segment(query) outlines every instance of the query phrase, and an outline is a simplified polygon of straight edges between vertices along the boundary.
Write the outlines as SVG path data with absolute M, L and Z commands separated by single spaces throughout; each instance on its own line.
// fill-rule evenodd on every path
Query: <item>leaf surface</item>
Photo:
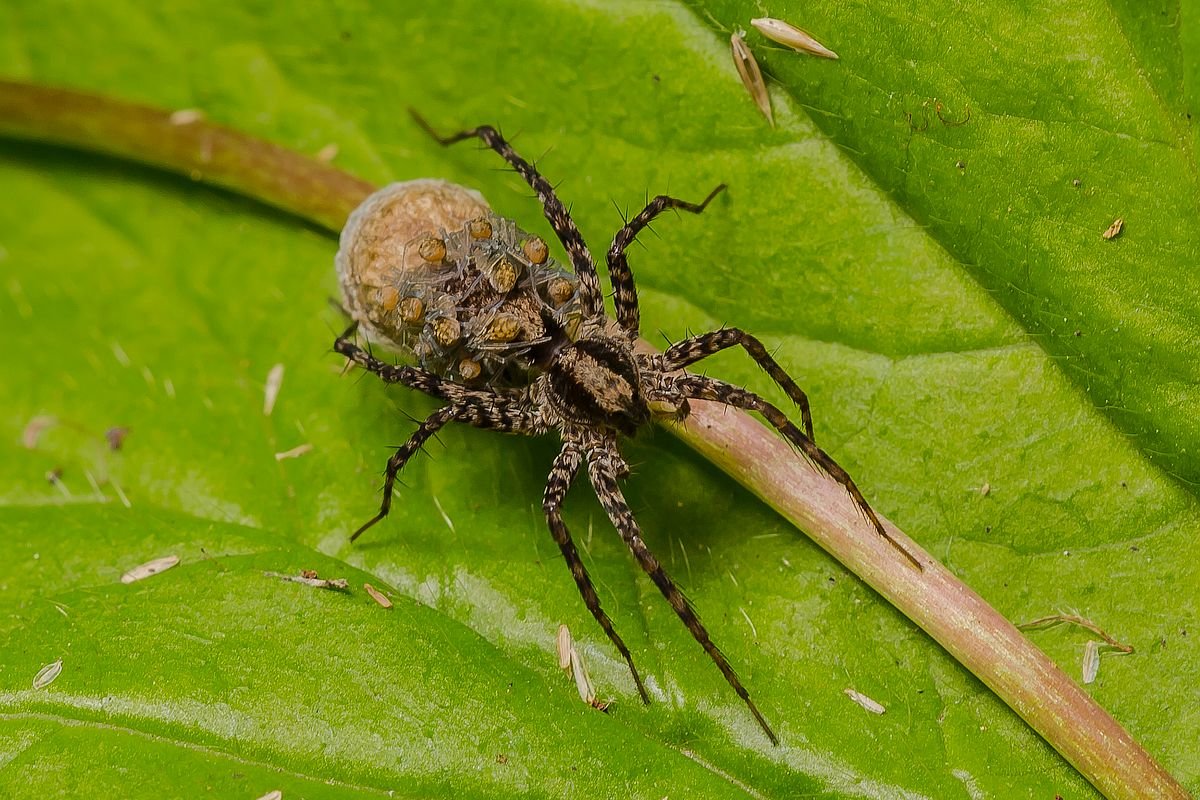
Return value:
M 339 372 L 330 237 L 239 198 L 122 163 L 4 142 L 1 155 L 0 247 L 0 393 L 0 553 L 0 783 L 11 797 L 39 797 L 93 787 L 128 796 L 362 797 L 395 796 L 1089 797 L 1095 792 L 1009 710 L 914 627 L 769 510 L 661 430 L 627 443 L 629 497 L 651 545 L 688 593 L 784 742 L 774 749 L 623 548 L 586 486 L 570 493 L 567 516 L 608 609 L 647 676 L 655 702 L 642 708 L 624 666 L 584 608 L 541 518 L 540 496 L 556 443 L 450 428 L 407 471 L 391 517 L 351 548 L 345 538 L 378 507 L 379 470 L 432 402 Z M 204 114 L 309 153 L 336 143 L 338 165 L 379 182 L 437 175 L 480 188 L 498 210 L 549 237 L 535 199 L 490 153 L 438 148 L 407 120 L 412 105 L 444 129 L 499 124 L 556 184 L 598 254 L 621 222 L 611 203 L 636 213 L 649 193 L 699 199 L 720 181 L 731 186 L 702 217 L 665 217 L 632 253 L 649 339 L 733 323 L 760 335 L 811 396 L 820 441 L 856 478 L 872 502 L 1015 621 L 1073 609 L 1137 651 L 1103 657 L 1093 694 L 1191 790 L 1200 789 L 1200 719 L 1193 684 L 1197 573 L 1197 333 L 1195 104 L 1194 21 L 1174 4 L 1040 4 L 1017 13 L 994 4 L 773 9 L 839 51 L 839 62 L 804 59 L 749 36 L 772 82 L 778 129 L 767 128 L 732 70 L 727 35 L 761 11 L 739 2 L 487 4 L 464 0 L 384 13 L 324 3 L 290 9 L 112 2 L 83 11 L 36 6 L 0 9 L 0 72 Z M 587 709 L 555 662 L 558 624 L 570 625 L 610 714 Z M 1030 636 L 1078 676 L 1087 632 L 1063 628 Z M 706 371 L 782 398 L 741 354 L 723 354 Z M 350 580 L 349 594 L 319 591 L 263 575 L 307 569 Z M 120 584 L 125 569 L 173 553 L 182 564 L 142 583 Z M 274 414 L 263 416 L 263 382 L 275 363 L 286 368 Z M 37 415 L 55 419 L 29 451 L 21 434 Z M 48 688 L 33 689 L 34 674 L 59 658 L 64 671 Z M 852 703 L 843 690 L 857 690 L 888 708 L 878 717 Z M 108 450 L 102 432 L 118 424 L 131 430 L 119 452 Z M 393 594 L 390 613 L 365 597 L 365 581 Z M 1099 235 L 1119 215 L 1127 230 L 1111 242 Z M 313 450 L 293 460 L 274 456 L 303 443 Z

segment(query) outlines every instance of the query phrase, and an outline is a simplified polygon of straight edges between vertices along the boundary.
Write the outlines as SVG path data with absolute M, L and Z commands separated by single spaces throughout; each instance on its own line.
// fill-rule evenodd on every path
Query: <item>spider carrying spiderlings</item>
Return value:
M 682 340 L 657 355 L 635 351 L 640 323 L 638 296 L 625 253 L 638 234 L 666 209 L 679 209 L 699 215 L 726 186 L 720 185 L 698 204 L 663 195 L 653 199 L 617 232 L 606 255 L 614 295 L 615 324 L 605 316 L 602 292 L 594 260 L 573 220 L 547 180 L 513 150 L 495 128 L 485 126 L 442 137 L 414 112 L 414 119 L 443 146 L 475 138 L 500 155 L 534 189 L 552 229 L 564 247 L 577 281 L 578 325 L 556 324 L 554 313 L 545 312 L 537 346 L 519 351 L 520 369 L 497 374 L 489 385 L 477 386 L 432 368 L 384 363 L 353 341 L 357 323 L 335 341 L 335 350 L 388 383 L 399 383 L 447 403 L 427 418 L 388 461 L 380 511 L 353 534 L 353 539 L 388 515 L 397 474 L 437 431 L 452 421 L 487 429 L 531 436 L 557 431 L 563 446 L 552 466 L 542 505 L 552 535 L 568 565 L 586 605 L 628 665 L 642 700 L 650 699 L 629 650 L 605 612 L 562 516 L 561 506 L 570 485 L 584 467 L 604 511 L 640 565 L 751 712 L 773 744 L 779 740 L 690 604 L 645 542 L 618 482 L 630 473 L 617 447 L 620 436 L 630 436 L 652 420 L 651 402 L 674 406 L 676 418 L 687 418 L 690 400 L 711 401 L 758 413 L 811 462 L 844 487 L 868 522 L 919 569 L 920 563 L 890 536 L 847 472 L 815 443 L 808 398 L 756 338 L 736 328 L 724 328 Z M 713 378 L 687 373 L 685 368 L 720 351 L 740 346 L 782 389 L 799 409 L 803 429 L 795 425 L 779 408 L 752 392 Z M 517 293 L 530 289 L 514 284 L 508 290 Z

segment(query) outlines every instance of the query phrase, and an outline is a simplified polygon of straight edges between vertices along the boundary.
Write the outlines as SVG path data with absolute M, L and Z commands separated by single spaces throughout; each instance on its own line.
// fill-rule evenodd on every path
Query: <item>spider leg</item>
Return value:
M 478 390 L 444 379 L 429 371 L 415 367 L 390 365 L 376 358 L 367 350 L 356 344 L 353 339 L 357 326 L 355 322 L 335 340 L 334 350 L 389 383 L 399 383 L 450 403 L 430 415 L 388 461 L 380 511 L 350 536 L 352 542 L 369 528 L 386 517 L 390 509 L 392 493 L 397 474 L 424 443 L 448 422 L 458 420 L 480 428 L 505 432 L 533 434 L 544 432 L 544 424 L 539 422 L 525 393 L 518 390 Z
M 368 529 L 386 517 L 390 509 L 394 485 L 397 475 L 413 455 L 420 451 L 426 441 L 434 435 L 447 423 L 455 419 L 462 410 L 453 406 L 446 406 L 435 412 L 426 419 L 411 436 L 388 460 L 386 469 L 381 506 L 378 513 L 355 531 L 349 538 L 352 542 Z
M 334 351 L 344 356 L 354 363 L 377 375 L 386 383 L 398 383 L 444 400 L 454 400 L 452 387 L 459 386 L 426 370 L 406 365 L 392 365 L 378 359 L 367 349 L 356 344 L 353 338 L 358 326 L 356 321 L 334 341 Z
M 640 324 L 640 314 L 634 278 L 627 261 L 625 251 L 639 233 L 651 223 L 659 214 L 668 209 L 680 209 L 696 214 L 701 213 L 715 196 L 727 187 L 722 183 L 711 191 L 707 197 L 699 203 L 692 203 L 665 195 L 659 195 L 649 202 L 642 211 L 624 225 L 616 234 L 607 254 L 610 280 L 613 286 L 616 318 L 621 327 L 636 337 Z
M 603 301 L 594 261 L 580 232 L 551 185 L 533 165 L 518 155 L 496 129 L 487 125 L 445 136 L 440 135 L 414 110 L 409 111 L 416 122 L 439 143 L 445 146 L 476 137 L 507 161 L 535 192 L 544 209 L 544 214 L 566 251 L 580 283 L 579 297 L 584 318 L 590 320 L 603 316 Z
M 673 386 L 679 397 L 707 400 L 757 412 L 817 467 L 843 486 L 859 509 L 879 534 L 918 569 L 924 570 L 919 560 L 888 532 L 851 477 L 837 462 L 794 425 L 781 410 L 756 394 L 721 381 L 707 377 L 685 374 L 674 379 Z
M 755 337 L 737 328 L 724 328 L 690 337 L 669 347 L 662 356 L 663 370 L 669 372 L 681 369 L 728 348 L 740 345 L 747 353 L 784 391 L 799 409 L 806 436 L 810 440 L 814 440 L 813 425 L 808 398 L 796 383 L 769 353 L 762 343 Z
M 750 696 L 724 655 L 713 642 L 694 609 L 643 541 L 640 528 L 619 488 L 617 477 L 627 469 L 620 457 L 607 448 L 600 448 L 589 452 L 589 475 L 596 494 L 609 518 L 641 566 L 670 604 L 680 619 L 716 665 L 736 693 L 745 703 L 772 743 L 778 745 L 778 739 Z
M 366 530 L 387 516 L 390 509 L 392 493 L 396 476 L 412 456 L 447 423 L 453 421 L 468 423 L 475 427 L 502 432 L 534 434 L 542 432 L 530 413 L 528 402 L 521 396 L 516 397 L 484 391 L 466 389 L 450 382 L 445 382 L 452 390 L 453 402 L 430 415 L 388 461 L 380 511 L 351 535 L 350 540 L 354 541 Z
M 649 703 L 648 694 L 627 647 L 615 629 L 609 617 L 603 610 L 593 584 L 575 546 L 569 531 L 561 515 L 561 504 L 578 471 L 582 457 L 577 444 L 568 441 L 555 460 L 546 485 L 543 506 L 550 530 L 566 561 L 587 607 L 606 634 L 626 661 L 643 702 Z
M 407 365 L 393 365 L 376 358 L 369 350 L 356 344 L 353 339 L 358 323 L 354 323 L 335 340 L 334 350 L 354 363 L 375 374 L 386 383 L 398 383 L 445 401 L 465 406 L 466 421 L 477 427 L 509 431 L 525 432 L 524 426 L 531 419 L 526 411 L 522 392 L 518 390 L 493 389 L 489 390 L 474 389 L 441 377 L 431 371 Z

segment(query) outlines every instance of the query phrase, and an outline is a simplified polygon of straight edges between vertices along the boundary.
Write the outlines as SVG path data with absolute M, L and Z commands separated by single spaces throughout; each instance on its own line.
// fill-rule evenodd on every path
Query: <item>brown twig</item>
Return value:
M 781 513 L 917 624 L 1008 704 L 1106 796 L 1113 799 L 1188 798 L 1187 792 L 1101 707 L 999 613 L 889 522 L 889 533 L 922 561 L 925 570 L 915 570 L 866 524 L 840 485 L 809 467 L 785 443 L 749 415 L 697 400 L 686 423 L 670 426 L 683 440 Z M 61 144 L 121 156 L 226 187 L 336 231 L 373 187 L 328 165 L 189 115 L 182 125 L 167 112 L 70 91 L 0 81 L 0 134 Z

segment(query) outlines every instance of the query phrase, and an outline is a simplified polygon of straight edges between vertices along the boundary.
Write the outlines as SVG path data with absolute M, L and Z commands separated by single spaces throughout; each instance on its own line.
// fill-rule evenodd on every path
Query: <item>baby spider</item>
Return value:
M 583 465 L 604 511 L 636 559 L 775 744 L 778 739 L 689 603 L 648 547 L 619 485 L 630 472 L 618 449 L 619 436 L 631 436 L 651 420 L 651 402 L 673 405 L 680 419 L 688 414 L 688 400 L 707 400 L 758 413 L 809 460 L 843 486 L 874 529 L 920 568 L 919 562 L 891 538 L 847 472 L 815 444 L 808 398 L 755 337 L 731 327 L 687 338 L 658 355 L 635 352 L 639 331 L 639 301 L 625 252 L 639 232 L 667 208 L 700 214 L 725 185 L 718 186 L 699 204 L 659 195 L 617 232 L 606 255 L 616 311 L 615 327 L 606 316 L 595 262 L 575 224 L 547 180 L 511 148 L 494 127 L 484 126 L 443 137 L 413 112 L 417 122 L 444 146 L 476 137 L 502 157 L 533 188 L 577 275 L 581 318 L 575 334 L 556 328 L 551 345 L 538 348 L 527 385 L 500 384 L 487 388 L 467 386 L 420 367 L 384 363 L 354 342 L 355 325 L 336 340 L 335 350 L 388 383 L 399 383 L 442 400 L 447 404 L 427 418 L 388 461 L 380 511 L 353 534 L 353 539 L 388 515 L 397 474 L 430 437 L 450 421 L 527 436 L 558 431 L 563 445 L 550 471 L 542 503 L 548 525 L 590 612 L 626 661 L 642 700 L 650 700 L 628 649 L 604 610 L 561 514 L 562 500 Z M 778 408 L 754 393 L 713 378 L 686 373 L 683 368 L 735 345 L 744 349 L 799 407 L 803 431 Z

